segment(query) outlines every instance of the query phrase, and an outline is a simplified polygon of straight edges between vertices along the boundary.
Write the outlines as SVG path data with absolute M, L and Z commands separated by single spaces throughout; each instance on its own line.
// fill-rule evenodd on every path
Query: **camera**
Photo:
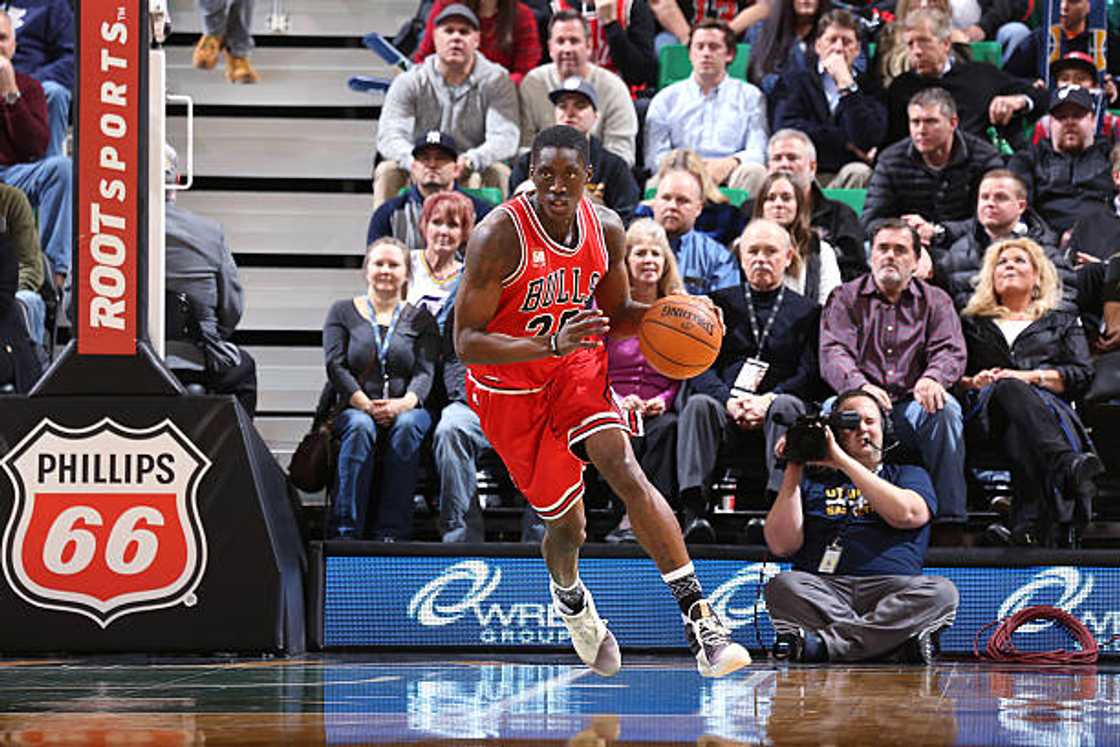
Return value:
M 802 464 L 826 459 L 828 452 L 827 440 L 825 429 L 831 427 L 834 432 L 857 429 L 861 423 L 859 413 L 851 410 L 837 412 L 835 410 L 827 416 L 820 414 L 799 416 L 787 432 L 783 457 L 789 462 Z

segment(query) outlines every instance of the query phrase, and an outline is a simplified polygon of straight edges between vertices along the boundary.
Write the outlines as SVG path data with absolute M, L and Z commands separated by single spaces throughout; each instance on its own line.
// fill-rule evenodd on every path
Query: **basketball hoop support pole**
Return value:
M 74 337 L 32 391 L 31 396 L 109 395 L 177 395 L 185 391 L 149 342 L 149 212 L 163 210 L 162 198 L 149 194 L 151 137 L 149 77 L 150 27 L 147 0 L 80 0 L 77 5 L 76 44 L 77 85 L 72 99 L 75 118 L 73 167 L 74 171 L 73 239 L 71 278 Z

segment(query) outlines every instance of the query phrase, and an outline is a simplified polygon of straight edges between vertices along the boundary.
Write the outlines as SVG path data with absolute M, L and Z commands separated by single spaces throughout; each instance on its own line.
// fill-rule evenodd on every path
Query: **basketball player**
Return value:
M 749 653 L 733 640 L 704 598 L 672 510 L 640 470 L 631 450 L 624 419 L 613 402 L 606 376 L 607 358 L 602 339 L 610 330 L 622 336 L 635 335 L 647 306 L 631 300 L 625 263 L 625 233 L 618 215 L 583 196 L 590 173 L 587 137 L 571 127 L 557 126 L 540 131 L 532 144 L 529 176 L 536 188 L 494 210 L 471 235 L 455 309 L 457 354 L 468 367 L 467 401 L 479 415 L 484 432 L 518 486 L 547 524 L 541 550 L 550 574 L 553 603 L 568 628 L 577 654 L 596 673 L 610 677 L 622 666 L 618 643 L 597 613 L 593 599 L 578 575 L 578 552 L 585 539 L 582 470 L 591 461 L 625 503 L 638 540 L 650 554 L 681 608 L 687 641 L 704 676 L 723 676 L 750 663 Z

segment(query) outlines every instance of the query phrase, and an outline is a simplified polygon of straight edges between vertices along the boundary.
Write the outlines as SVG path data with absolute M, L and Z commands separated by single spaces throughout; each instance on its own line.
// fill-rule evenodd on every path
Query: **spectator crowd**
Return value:
M 924 466 L 935 493 L 934 541 L 956 542 L 967 518 L 970 475 L 993 460 L 1010 478 L 1015 497 L 988 539 L 1025 545 L 1074 546 L 1089 518 L 1102 464 L 1078 415 L 1098 358 L 1117 347 L 1120 262 L 1106 236 L 1120 228 L 1120 157 L 1105 110 L 1115 97 L 1108 59 L 1094 56 L 1087 1 L 1063 3 L 1064 41 L 1049 71 L 1043 31 L 1029 29 L 1026 5 L 980 3 L 974 15 L 941 3 L 833 7 L 828 0 L 716 3 L 633 0 L 625 3 L 436 1 L 411 68 L 392 80 L 378 124 L 369 260 L 390 240 L 414 256 L 402 262 L 427 290 L 404 290 L 405 304 L 427 308 L 445 338 L 459 265 L 448 260 L 431 273 L 451 240 L 420 224 L 441 194 L 457 195 L 464 214 L 453 221 L 460 256 L 468 231 L 496 203 L 531 187 L 529 148 L 537 132 L 556 123 L 576 128 L 591 141 L 587 195 L 618 213 L 629 226 L 627 268 L 634 297 L 647 303 L 669 293 L 707 294 L 722 311 L 728 332 L 713 368 L 688 382 L 666 380 L 645 361 L 633 340 L 609 340 L 610 376 L 621 408 L 641 417 L 645 431 L 632 442 L 647 476 L 679 511 L 688 541 L 713 541 L 713 485 L 729 467 L 755 482 L 765 508 L 779 492 L 786 464 L 776 452 L 790 424 L 846 391 L 862 390 L 879 406 L 893 445 L 884 460 Z M 407 389 L 436 414 L 435 436 L 441 497 L 440 530 L 447 541 L 481 537 L 475 487 L 446 476 L 474 472 L 485 441 L 459 396 L 461 372 L 446 341 L 436 366 L 456 373 L 436 387 L 416 368 L 425 386 Z M 985 40 L 998 47 L 997 61 L 972 57 Z M 634 540 L 625 515 L 607 539 Z M 431 292 L 433 276 L 448 295 L 441 304 Z M 336 383 L 336 397 L 357 393 Z

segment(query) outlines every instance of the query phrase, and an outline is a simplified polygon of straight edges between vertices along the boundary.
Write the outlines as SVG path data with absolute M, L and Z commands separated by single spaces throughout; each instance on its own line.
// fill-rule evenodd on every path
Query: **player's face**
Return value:
M 792 138 L 784 138 L 770 143 L 768 150 L 768 170 L 770 174 L 779 173 L 786 173 L 811 177 L 815 175 L 816 162 L 810 158 L 807 147 L 800 140 Z
M 566 125 L 574 128 L 586 135 L 590 134 L 595 125 L 597 118 L 596 110 L 585 96 L 577 94 L 567 94 L 559 98 L 554 110 L 557 125 Z
M 740 242 L 740 262 L 749 284 L 754 290 L 765 291 L 778 289 L 791 262 L 793 250 L 788 235 L 777 227 L 766 223 L 754 223 L 745 230 Z
M 541 149 L 536 162 L 530 169 L 530 177 L 536 187 L 538 207 L 544 214 L 554 220 L 570 220 L 574 215 L 579 201 L 583 194 L 585 184 L 589 178 L 588 167 L 582 163 L 578 152 L 572 149 L 548 146 Z
M 920 75 L 927 76 L 940 76 L 948 57 L 950 46 L 949 39 L 939 40 L 925 24 L 904 32 L 904 37 L 910 69 Z
M 460 66 L 467 64 L 474 56 L 480 42 L 480 36 L 478 31 L 466 21 L 457 17 L 451 17 L 436 27 L 433 36 L 433 40 L 436 53 L 440 60 L 449 65 Z
M 1008 293 L 1015 294 L 1030 293 L 1039 282 L 1039 274 L 1031 259 L 1030 254 L 1023 248 L 1012 246 L 1001 250 L 994 269 L 993 287 L 997 297 L 1002 299 Z
M 656 285 L 660 280 L 665 269 L 666 261 L 663 248 L 651 240 L 643 238 L 630 246 L 628 251 L 627 264 L 629 274 L 632 285 L 644 284 L 649 285 Z
M 456 159 L 449 153 L 441 148 L 430 147 L 423 150 L 414 158 L 410 172 L 414 183 L 418 185 L 425 195 L 450 188 L 453 183 L 458 176 L 458 165 Z
M 698 179 L 688 172 L 680 171 L 670 171 L 661 178 L 653 204 L 654 219 L 671 235 L 685 234 L 692 229 L 703 208 L 703 194 Z
M 397 246 L 390 244 L 380 244 L 372 249 L 367 256 L 366 274 L 369 291 L 373 294 L 399 297 L 407 276 L 406 258 L 403 251 Z
M 797 213 L 797 195 L 795 187 L 788 179 L 782 178 L 773 182 L 769 190 L 763 198 L 763 217 L 774 221 L 780 225 L 788 228 L 793 223 Z
M 1002 231 L 1015 224 L 1026 209 L 1026 199 L 1019 194 L 1019 186 L 1014 180 L 1006 178 L 993 178 L 982 181 L 979 190 L 977 210 L 977 220 L 986 228 L 993 231 Z
M 457 215 L 445 202 L 434 211 L 426 225 L 425 234 L 426 247 L 441 255 L 449 255 L 454 253 L 464 242 L 466 238 L 464 227 Z
M 692 36 L 689 48 L 689 56 L 693 69 L 701 76 L 713 76 L 725 72 L 727 67 L 733 58 L 736 50 L 727 48 L 724 34 L 720 29 L 704 29 L 696 30 Z
M 582 23 L 575 19 L 568 21 L 562 21 L 554 24 L 548 43 L 550 57 L 557 66 L 557 71 L 561 79 L 573 76 L 583 77 L 590 60 L 591 50 L 590 39 L 585 35 Z
M 906 229 L 892 229 L 881 229 L 875 236 L 872 247 L 871 260 L 872 274 L 877 286 L 885 291 L 899 291 L 908 284 L 917 267 L 917 259 L 916 248 L 912 245 L 913 239 L 912 232 Z
M 1063 153 L 1075 153 L 1083 151 L 1091 145 L 1093 141 L 1096 121 L 1094 113 L 1068 101 L 1051 111 L 1051 138 L 1054 149 Z
M 859 414 L 860 426 L 853 430 L 840 430 L 840 446 L 847 453 L 865 465 L 880 463 L 883 439 L 881 418 L 882 414 L 878 406 L 867 397 L 858 396 L 844 402 L 839 411 L 853 411 Z

